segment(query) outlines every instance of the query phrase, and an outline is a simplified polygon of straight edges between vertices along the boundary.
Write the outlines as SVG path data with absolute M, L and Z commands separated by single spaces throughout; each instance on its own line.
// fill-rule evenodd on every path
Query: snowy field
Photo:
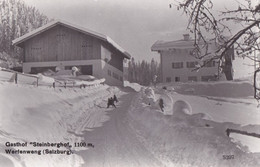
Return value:
M 0 166 L 13 166 L 17 167 L 21 166 L 32 167 L 38 166 L 43 167 L 62 167 L 69 166 L 77 167 L 84 163 L 81 157 L 76 154 L 70 155 L 16 155 L 7 155 L 4 150 L 8 148 L 5 145 L 6 142 L 62 142 L 68 142 L 72 143 L 82 141 L 83 139 L 81 135 L 83 131 L 91 131 L 91 128 L 102 126 L 103 122 L 107 121 L 110 118 L 103 112 L 102 107 L 105 108 L 107 98 L 118 93 L 119 89 L 103 85 L 88 87 L 84 89 L 74 88 L 58 88 L 54 89 L 49 87 L 38 87 L 4 82 L 0 82 L 0 144 L 1 151 L 0 154 Z M 71 151 L 76 152 L 86 148 L 77 148 L 71 147 Z M 31 147 L 27 147 L 26 150 L 31 150 L 36 148 Z
M 245 131 L 251 133 L 256 133 L 260 134 L 260 110 L 257 106 L 257 101 L 253 99 L 253 88 L 251 82 L 218 82 L 216 83 L 192 83 L 173 85 L 160 85 L 159 88 L 152 88 L 142 89 L 133 102 L 129 113 L 132 123 L 132 128 L 136 130 L 138 136 L 145 146 L 150 151 L 166 166 L 217 166 L 241 166 L 256 167 L 260 166 L 260 138 L 252 137 L 234 133 L 231 133 L 229 138 L 225 130 L 228 128 Z M 164 107 L 164 112 L 161 111 L 158 104 L 160 97 L 165 102 Z
M 0 82 L 0 166 L 25 167 L 60 167 L 83 167 L 87 166 L 104 167 L 137 167 L 141 166 L 154 167 L 167 167 L 171 166 L 192 167 L 222 167 L 237 166 L 260 167 L 260 138 L 231 133 L 228 138 L 226 130 L 229 128 L 246 132 L 260 134 L 260 113 L 257 101 L 252 98 L 252 83 L 244 81 L 237 82 L 195 83 L 172 85 L 159 85 L 155 88 L 143 87 L 135 83 L 125 82 L 125 88 L 111 87 L 107 85 L 99 85 L 83 88 L 66 88 L 59 87 L 53 88 L 45 86 L 38 87 L 4 82 Z M 68 142 L 72 143 L 84 141 L 93 143 L 95 147 L 80 147 L 64 148 L 68 151 L 74 151 L 73 155 L 10 155 L 5 153 L 5 142 L 27 142 Z M 107 98 L 115 94 L 119 97 L 119 103 L 116 104 L 117 108 L 106 108 Z M 163 99 L 164 107 L 162 112 L 159 106 L 160 99 Z M 25 149 L 37 149 L 30 146 Z

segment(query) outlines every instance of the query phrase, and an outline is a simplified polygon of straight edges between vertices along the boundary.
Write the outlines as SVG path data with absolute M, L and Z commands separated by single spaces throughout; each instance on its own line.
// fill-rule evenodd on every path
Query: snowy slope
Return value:
M 150 151 L 167 166 L 217 166 L 241 166 L 256 167 L 260 166 L 260 138 L 249 139 L 250 137 L 234 134 L 228 137 L 226 133 L 227 128 L 242 130 L 249 132 L 254 132 L 260 134 L 260 117 L 259 108 L 257 108 L 257 102 L 245 91 L 250 90 L 250 84 L 242 82 L 238 83 L 227 82 L 229 83 L 203 83 L 193 84 L 185 87 L 166 85 L 169 91 L 161 89 L 154 89 L 155 95 L 154 102 L 161 98 L 172 96 L 166 100 L 165 106 L 169 111 L 162 112 L 159 107 L 156 108 L 152 105 L 147 105 L 144 99 L 145 93 L 141 92 L 134 98 L 129 113 L 132 127 L 136 132 L 140 139 L 146 147 Z M 181 95 L 181 89 L 185 94 L 189 94 L 185 90 L 189 88 L 192 89 L 191 95 Z M 175 101 L 183 101 L 183 104 L 179 104 L 174 107 Z M 226 156 L 234 157 L 234 159 L 226 160 Z M 179 94 L 171 90 L 179 89 Z M 219 92 L 221 88 L 227 91 Z M 234 89 L 239 92 L 231 93 Z
M 238 90 L 249 89 L 250 85 L 243 82 L 214 83 L 192 84 L 184 89 L 175 85 L 167 85 L 167 90 L 159 88 L 146 88 L 134 83 L 128 83 L 127 88 L 122 88 L 123 92 L 117 88 L 104 85 L 97 85 L 83 89 L 75 88 L 57 88 L 29 86 L 4 82 L 0 82 L 0 145 L 1 149 L 0 156 L 0 166 L 6 166 L 10 165 L 31 167 L 38 166 L 67 166 L 71 167 L 84 166 L 98 166 L 102 167 L 117 166 L 135 167 L 140 166 L 188 166 L 196 167 L 241 166 L 256 167 L 260 166 L 259 139 L 231 133 L 229 138 L 226 132 L 227 128 L 260 134 L 260 115 L 257 103 L 249 94 L 237 92 L 237 96 L 230 96 L 226 90 L 222 95 L 216 90 L 224 85 L 228 91 L 234 87 Z M 68 156 L 62 155 L 46 155 L 42 156 L 34 155 L 9 155 L 4 152 L 6 141 L 14 142 L 21 141 L 33 141 L 42 142 L 76 142 L 84 141 L 93 143 L 96 148 L 70 148 L 76 153 Z M 116 104 L 117 108 L 106 108 L 107 98 L 117 94 L 120 102 Z M 159 98 L 164 100 L 164 113 L 159 106 Z M 199 90 L 203 90 L 203 85 L 207 92 L 202 94 Z M 185 91 L 183 94 L 177 93 L 177 89 Z M 223 157 L 230 156 L 234 158 L 228 160 Z M 193 89 L 187 93 L 186 88 Z M 136 88 L 137 93 L 132 90 Z
M 105 107 L 107 98 L 118 92 L 118 89 L 104 85 L 94 86 L 83 89 L 75 88 L 76 89 L 70 88 L 67 89 L 61 88 L 38 87 L 22 85 L 17 85 L 8 83 L 0 82 L 0 141 L 1 145 L 0 160 L 0 166 L 7 166 L 13 162 L 16 166 L 21 166 L 22 163 L 27 167 L 43 166 L 58 167 L 71 166 L 76 167 L 83 163 L 82 158 L 76 154 L 67 156 L 61 155 L 46 155 L 42 156 L 36 155 L 9 155 L 4 152 L 6 142 L 20 142 L 24 141 L 31 142 L 35 141 L 38 142 L 79 142 L 84 139 L 80 136 L 84 130 L 89 130 L 92 128 L 102 126 L 103 123 L 109 119 L 100 107 Z M 80 149 L 71 147 L 71 151 L 79 151 Z M 27 147 L 27 149 L 36 149 Z
M 137 92 L 141 90 L 142 86 L 140 84 L 136 83 L 131 83 L 128 81 L 124 81 L 124 87 L 133 89 L 134 90 Z

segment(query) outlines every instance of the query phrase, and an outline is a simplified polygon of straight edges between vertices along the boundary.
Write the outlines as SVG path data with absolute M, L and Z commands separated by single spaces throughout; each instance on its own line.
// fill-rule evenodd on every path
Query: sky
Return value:
M 189 33 L 186 29 L 188 20 L 186 16 L 174 6 L 173 8 L 169 8 L 169 4 L 175 3 L 175 0 L 23 0 L 27 4 L 36 7 L 40 12 L 46 15 L 50 18 L 63 20 L 109 36 L 118 44 L 126 50 L 136 60 L 145 60 L 149 61 L 153 58 L 157 61 L 159 61 L 159 54 L 151 51 L 151 46 L 158 40 L 166 40 L 164 41 L 178 40 L 183 38 L 182 34 Z M 235 7 L 237 8 L 236 3 L 237 0 L 213 0 L 215 7 L 220 10 L 224 8 Z
M 174 9 L 169 9 L 169 3 L 173 2 L 170 0 L 124 0 L 126 1 L 118 0 L 43 0 L 23 0 L 28 4 L 34 6 L 50 18 L 61 19 L 81 26 L 109 36 L 117 43 L 127 51 L 137 60 L 151 60 L 151 58 L 155 58 L 159 60 L 159 53 L 152 53 L 150 47 L 158 40 L 176 40 L 182 38 L 182 34 L 186 33 L 185 27 L 187 23 L 182 13 Z

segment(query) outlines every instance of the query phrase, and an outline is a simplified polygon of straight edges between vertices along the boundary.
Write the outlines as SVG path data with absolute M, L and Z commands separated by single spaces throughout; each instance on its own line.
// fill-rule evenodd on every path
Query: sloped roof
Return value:
M 20 44 L 37 35 L 58 25 L 61 25 L 80 32 L 84 34 L 92 36 L 108 43 L 123 54 L 125 58 L 131 59 L 131 55 L 127 52 L 120 46 L 109 37 L 105 35 L 88 29 L 60 20 L 55 20 L 43 26 L 28 33 L 12 41 L 12 44 L 15 45 L 19 46 Z
M 179 49 L 194 48 L 194 40 L 179 40 L 175 41 L 158 41 L 153 44 L 151 48 L 152 51 L 169 50 L 170 49 Z

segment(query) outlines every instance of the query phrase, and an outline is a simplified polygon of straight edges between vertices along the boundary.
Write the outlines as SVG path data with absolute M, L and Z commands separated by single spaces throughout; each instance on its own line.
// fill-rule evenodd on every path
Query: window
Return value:
M 61 32 L 57 34 L 56 37 L 58 42 L 62 41 L 66 35 L 64 32 Z
M 166 77 L 166 82 L 171 82 L 171 77 Z
M 215 61 L 204 61 L 204 66 L 207 67 L 215 67 Z
M 118 74 L 117 74 L 113 72 L 113 76 L 115 79 L 119 79 L 119 78 Z
M 188 76 L 188 81 L 197 81 L 197 77 L 195 76 Z
M 56 67 L 52 66 L 48 67 L 31 67 L 31 72 L 29 73 L 34 74 L 42 73 L 47 72 L 48 72 L 48 70 L 56 71 L 55 70 Z
M 172 64 L 172 68 L 175 69 L 183 68 L 183 62 L 173 62 Z
M 73 66 L 65 66 L 65 70 L 71 70 Z
M 196 61 L 192 62 L 186 62 L 187 68 L 195 68 L 198 63 L 199 62 Z
M 216 79 L 216 77 L 214 76 L 202 76 L 201 79 L 201 81 L 215 81 Z
M 111 76 L 111 74 L 112 74 L 110 70 L 107 71 L 109 76 Z
M 175 77 L 175 82 L 180 82 L 180 77 Z

